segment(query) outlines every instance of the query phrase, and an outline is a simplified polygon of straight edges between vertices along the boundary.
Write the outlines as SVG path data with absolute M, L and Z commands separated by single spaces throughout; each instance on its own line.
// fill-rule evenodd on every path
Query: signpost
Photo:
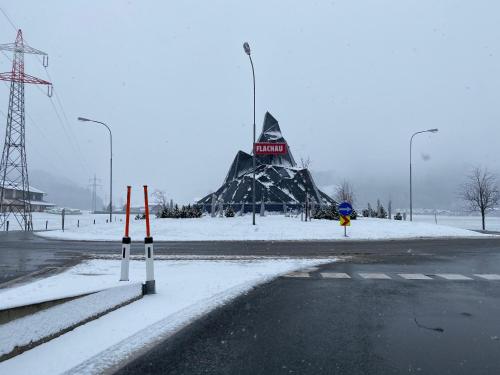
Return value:
M 344 236 L 347 237 L 347 234 L 346 227 L 349 226 L 351 221 L 350 216 L 352 214 L 353 210 L 352 205 L 348 202 L 343 202 L 339 204 L 338 209 L 340 215 L 339 219 L 340 223 L 341 224 L 339 225 L 344 227 Z
M 287 153 L 287 144 L 285 143 L 277 143 L 262 142 L 258 143 L 254 143 L 254 151 L 256 155 L 282 155 Z

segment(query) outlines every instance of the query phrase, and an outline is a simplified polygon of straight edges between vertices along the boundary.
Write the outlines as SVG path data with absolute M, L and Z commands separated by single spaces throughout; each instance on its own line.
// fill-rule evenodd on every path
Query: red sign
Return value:
M 255 154 L 258 155 L 277 155 L 286 154 L 287 152 L 287 144 L 285 143 L 255 143 L 254 148 Z

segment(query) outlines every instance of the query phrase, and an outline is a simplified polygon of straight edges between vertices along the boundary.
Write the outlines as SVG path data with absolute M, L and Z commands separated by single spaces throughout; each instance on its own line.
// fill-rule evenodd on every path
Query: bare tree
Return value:
M 158 213 L 166 209 L 168 204 L 167 198 L 166 196 L 166 192 L 161 190 L 156 189 L 151 195 L 152 199 L 152 200 L 155 205 L 154 212 Z
M 485 230 L 485 217 L 487 212 L 497 206 L 499 199 L 499 193 L 495 175 L 489 172 L 486 168 L 474 167 L 471 172 L 467 177 L 466 182 L 462 185 L 460 193 L 461 197 L 468 205 L 471 211 L 478 211 L 481 213 L 482 221 L 482 229 Z
M 355 196 L 354 191 L 352 186 L 347 180 L 343 180 L 341 184 L 337 186 L 335 193 L 335 198 L 338 202 L 342 202 L 344 201 L 348 202 L 352 205 L 354 205 Z
M 306 169 L 309 168 L 310 164 L 311 164 L 311 160 L 309 156 L 305 157 L 301 157 L 300 159 L 300 162 L 302 169 Z

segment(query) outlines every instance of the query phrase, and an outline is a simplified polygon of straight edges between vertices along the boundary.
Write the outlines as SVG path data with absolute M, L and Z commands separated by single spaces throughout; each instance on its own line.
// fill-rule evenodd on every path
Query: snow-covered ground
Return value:
M 39 343 L 47 338 L 57 336 L 89 319 L 102 315 L 108 311 L 124 304 L 129 303 L 142 297 L 142 287 L 141 283 L 136 283 L 107 289 L 69 301 L 35 313 L 21 317 L 0 325 L 0 356 L 9 355 L 18 348 L 25 348 L 35 343 Z
M 152 234 L 155 240 L 178 241 L 229 240 L 345 240 L 343 229 L 337 221 L 321 220 L 314 220 L 310 222 L 302 222 L 299 218 L 280 215 L 269 215 L 265 217 L 257 216 L 257 226 L 251 226 L 251 216 L 247 215 L 242 217 L 224 218 L 205 216 L 198 219 L 152 219 Z M 353 222 L 348 229 L 348 239 L 359 239 L 364 240 L 433 237 L 458 237 L 483 236 L 480 234 L 459 228 L 428 223 L 361 218 Z M 60 239 L 85 240 L 119 241 L 123 235 L 124 223 L 118 221 L 110 224 L 88 225 L 77 227 L 67 227 L 65 232 L 59 230 L 37 233 L 41 236 Z M 131 220 L 131 238 L 136 241 L 145 238 L 145 220 Z
M 414 215 L 412 219 L 416 222 L 435 224 L 435 220 L 436 218 L 439 225 L 443 225 L 466 229 L 475 229 L 477 230 L 482 229 L 480 216 L 465 216 L 437 215 L 437 218 L 433 215 Z M 500 217 L 496 216 L 486 216 L 486 229 L 493 231 L 500 231 Z
M 0 363 L 0 374 L 48 374 L 53 375 L 65 372 L 84 374 L 98 374 L 148 345 L 169 336 L 196 318 L 258 285 L 284 273 L 333 261 L 334 259 L 256 259 L 251 260 L 183 261 L 156 261 L 155 268 L 157 294 L 150 295 L 77 328 L 59 337 L 6 361 Z M 120 272 L 120 260 L 91 260 L 76 266 L 60 274 L 0 292 L 0 308 L 19 305 L 28 302 L 59 297 L 126 284 L 118 281 Z M 145 264 L 141 261 L 131 261 L 130 283 L 144 280 Z
M 78 224 L 82 227 L 93 225 L 95 219 L 96 225 L 105 224 L 109 218 L 109 214 L 93 214 L 83 211 L 81 215 L 65 215 L 65 228 L 76 228 Z M 62 223 L 62 217 L 58 214 L 54 214 L 35 212 L 31 214 L 32 216 L 34 230 L 45 230 L 47 225 L 47 229 L 61 229 Z M 113 220 L 119 222 L 125 218 L 125 214 L 113 214 Z M 17 223 L 11 223 L 10 230 L 18 230 Z

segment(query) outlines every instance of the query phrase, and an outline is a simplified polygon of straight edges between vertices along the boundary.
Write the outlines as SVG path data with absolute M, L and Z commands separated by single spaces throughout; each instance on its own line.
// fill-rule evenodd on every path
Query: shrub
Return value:
M 194 206 L 189 205 L 185 206 L 184 205 L 180 208 L 176 204 L 173 209 L 166 207 L 162 208 L 159 212 L 157 216 L 160 218 L 199 218 L 202 216 L 202 212 L 201 208 L 197 205 L 192 205 Z
M 234 209 L 233 209 L 231 205 L 229 205 L 226 210 L 225 212 L 225 216 L 228 217 L 234 217 L 235 215 Z
M 333 204 L 327 207 L 323 207 L 316 209 L 312 218 L 315 219 L 337 220 L 339 220 L 339 215 L 336 204 Z

